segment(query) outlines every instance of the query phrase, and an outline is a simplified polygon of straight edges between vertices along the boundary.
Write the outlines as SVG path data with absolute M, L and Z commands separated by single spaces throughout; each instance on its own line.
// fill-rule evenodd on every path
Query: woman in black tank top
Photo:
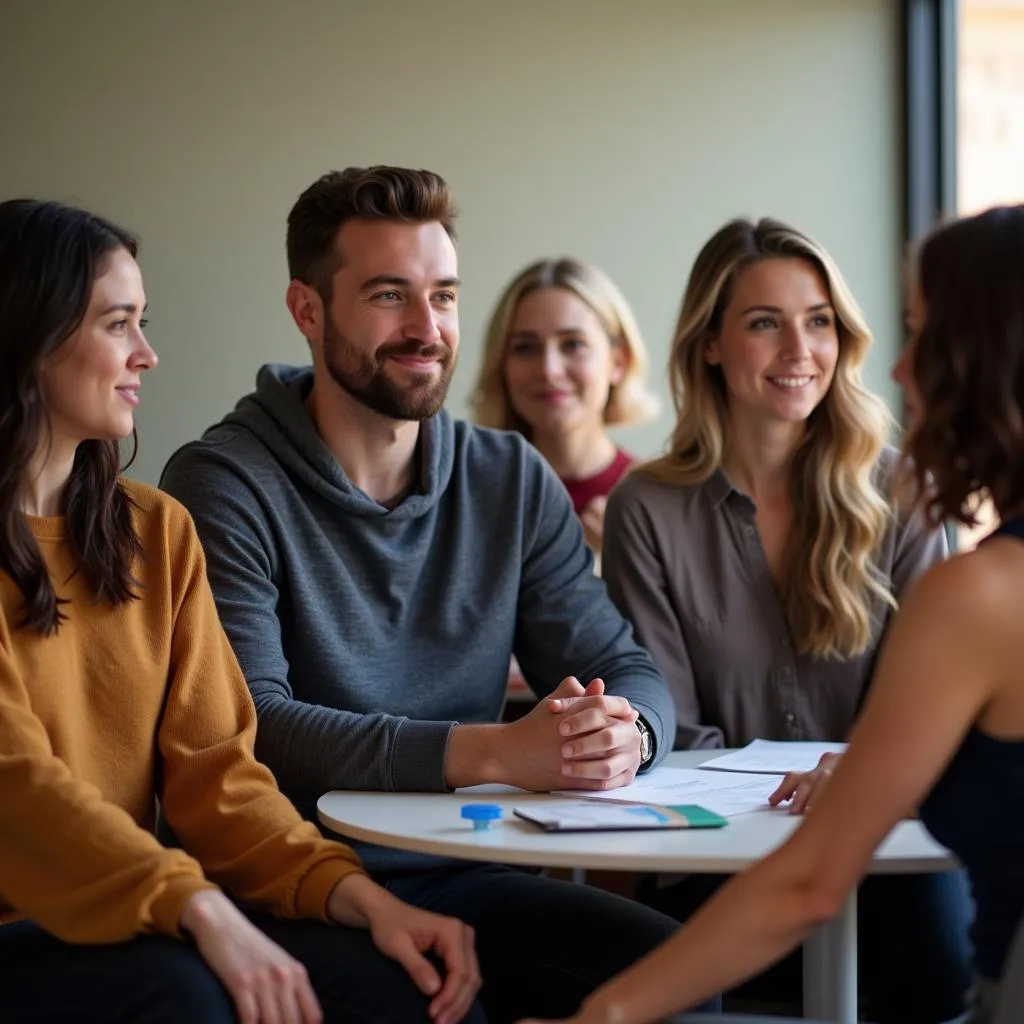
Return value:
M 891 629 L 847 753 L 817 779 L 812 810 L 786 845 L 725 887 L 667 943 L 589 998 L 572 1024 L 642 1024 L 698 1002 L 767 966 L 794 948 L 818 925 L 836 914 L 868 865 L 875 848 L 899 820 L 919 808 L 925 825 L 961 859 L 970 879 L 977 908 L 972 933 L 977 982 L 970 1024 L 984 1024 L 991 1014 L 1009 946 L 1024 913 L 1024 683 L 1024 329 L 1024 206 L 996 208 L 934 231 L 921 247 L 907 313 L 909 340 L 893 372 L 905 392 L 909 431 L 905 444 L 908 475 L 930 520 L 972 524 L 979 496 L 989 497 L 1003 525 L 978 548 L 932 568 L 911 588 Z M 778 795 L 794 792 L 801 780 L 790 779 Z

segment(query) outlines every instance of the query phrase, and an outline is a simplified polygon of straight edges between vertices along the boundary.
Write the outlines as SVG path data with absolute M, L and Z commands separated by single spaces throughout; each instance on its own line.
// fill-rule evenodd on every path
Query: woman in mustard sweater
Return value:
M 369 880 L 351 849 L 325 839 L 293 809 L 252 752 L 256 718 L 248 691 L 217 616 L 195 530 L 183 507 L 154 489 L 121 478 L 121 440 L 132 434 L 141 376 L 158 361 L 143 335 L 145 299 L 132 236 L 92 214 L 55 204 L 16 200 L 0 203 L 0 680 L 0 987 L 4 1019 L 46 1021 L 304 1022 L 419 1018 L 441 1024 L 485 1020 L 475 996 L 480 984 L 471 931 L 460 922 L 407 906 Z M 153 836 L 156 802 L 184 848 L 167 849 Z

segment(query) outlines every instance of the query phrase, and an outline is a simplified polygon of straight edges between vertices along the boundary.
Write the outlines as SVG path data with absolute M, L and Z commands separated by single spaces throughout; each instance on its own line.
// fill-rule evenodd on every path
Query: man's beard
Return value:
M 443 406 L 454 369 L 451 349 L 440 343 L 427 344 L 414 340 L 383 345 L 371 356 L 366 355 L 341 334 L 332 322 L 327 322 L 323 347 L 325 364 L 333 380 L 344 390 L 363 405 L 381 415 L 399 421 L 422 421 L 435 415 Z M 387 374 L 386 362 L 389 355 L 417 356 L 424 358 L 439 358 L 440 375 L 436 379 L 432 370 L 420 375 L 423 383 L 401 386 L 391 380 Z

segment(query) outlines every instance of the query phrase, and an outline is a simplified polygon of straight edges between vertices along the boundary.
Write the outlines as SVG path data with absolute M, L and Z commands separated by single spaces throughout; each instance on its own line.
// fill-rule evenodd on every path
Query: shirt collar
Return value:
M 718 509 L 731 493 L 738 493 L 723 468 L 718 467 L 708 479 L 706 485 L 710 500 L 714 508 Z

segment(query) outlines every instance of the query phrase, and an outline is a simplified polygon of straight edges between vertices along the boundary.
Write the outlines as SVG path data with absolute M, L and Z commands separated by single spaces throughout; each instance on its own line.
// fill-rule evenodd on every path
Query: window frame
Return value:
M 903 20 L 904 149 L 904 242 L 916 242 L 940 221 L 957 213 L 957 44 L 959 13 L 959 0 L 902 0 Z

